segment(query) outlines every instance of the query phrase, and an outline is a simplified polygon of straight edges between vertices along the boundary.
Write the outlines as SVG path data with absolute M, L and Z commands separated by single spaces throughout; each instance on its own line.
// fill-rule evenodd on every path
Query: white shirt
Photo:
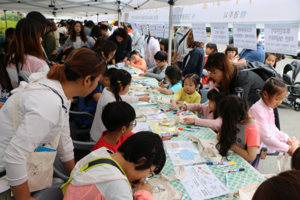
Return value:
M 17 92 L 29 83 L 21 82 L 20 87 L 12 91 L 13 95 L 9 98 L 0 110 L 0 125 L 1 129 L 0 134 L 0 172 L 6 170 L 7 176 L 0 178 L 0 192 L 6 190 L 8 185 L 15 186 L 24 183 L 27 179 L 27 166 L 26 162 L 30 154 L 41 144 L 51 143 L 56 136 L 61 132 L 61 138 L 60 138 L 57 150 L 62 162 L 66 162 L 74 159 L 73 146 L 72 140 L 70 136 L 69 119 L 69 112 L 70 102 L 65 95 L 61 85 L 58 81 L 50 80 L 46 78 L 46 73 L 35 73 L 30 76 L 29 81 L 40 79 L 37 83 L 32 83 L 24 92 L 19 99 L 19 116 L 21 124 L 17 131 L 14 134 L 12 118 L 12 106 Z M 59 96 L 46 87 L 39 84 L 38 83 L 42 83 L 54 89 L 60 94 L 64 101 L 64 104 L 67 108 L 67 112 L 62 107 L 62 102 Z
M 102 115 L 103 107 L 107 105 L 109 103 L 114 102 L 116 101 L 115 97 L 113 93 L 107 90 L 109 88 L 104 88 L 101 96 L 98 102 L 94 120 L 92 125 L 90 133 L 91 137 L 94 141 L 98 141 L 105 130 L 107 130 L 104 125 L 102 121 Z M 140 97 L 129 96 L 121 95 L 122 100 L 128 103 L 137 103 L 139 98 Z
M 64 34 L 68 32 L 69 31 L 65 28 L 67 27 L 60 27 L 59 29 L 59 33 L 60 33 Z
M 149 41 L 149 45 L 147 42 L 148 38 L 146 40 L 145 38 L 144 45 L 144 56 L 147 64 L 155 64 L 154 54 L 155 55 L 159 50 L 160 52 L 160 46 L 158 40 L 153 37 L 151 37 Z
M 80 48 L 81 48 L 81 43 L 82 41 L 80 36 L 76 36 L 76 40 L 77 41 L 73 42 L 73 46 L 75 49 Z

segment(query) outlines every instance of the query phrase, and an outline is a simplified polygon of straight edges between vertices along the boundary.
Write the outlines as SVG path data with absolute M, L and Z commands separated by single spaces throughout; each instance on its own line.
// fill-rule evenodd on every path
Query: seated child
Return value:
M 117 152 L 118 147 L 129 137 L 133 135 L 132 131 L 136 124 L 135 120 L 136 114 L 135 116 L 135 111 L 132 106 L 127 103 L 122 101 L 108 103 L 104 108 L 102 114 L 102 119 L 103 123 L 107 130 L 103 132 L 101 137 L 92 150 L 98 149 L 102 147 L 105 147 L 109 149 L 114 152 Z
M 261 143 L 260 139 L 261 135 L 258 124 L 248 111 L 249 107 L 247 100 L 243 98 L 238 97 L 234 95 L 230 95 L 225 97 L 221 102 L 219 108 L 220 117 L 221 117 L 223 121 L 220 132 L 218 133 L 217 138 L 219 141 L 216 147 L 221 155 L 227 158 L 227 154 L 230 149 L 235 152 L 249 162 L 254 167 L 257 169 L 260 160 L 257 152 L 260 147 Z
M 225 55 L 226 54 L 230 61 L 232 61 L 235 56 L 238 55 L 238 48 L 234 47 L 234 45 L 232 44 L 228 46 L 227 47 L 225 51 Z
M 275 53 L 266 53 L 265 56 L 265 63 L 263 64 L 269 64 L 273 67 L 275 68 L 276 64 L 276 61 L 277 57 Z
M 162 81 L 165 77 L 165 71 L 168 65 L 167 64 L 167 53 L 163 51 L 158 51 L 154 56 L 155 61 L 156 63 L 156 67 L 154 67 L 149 70 L 145 70 L 145 72 L 141 74 L 138 75 L 140 76 L 144 76 L 154 78 L 158 80 L 158 81 Z
M 78 162 L 72 172 L 68 183 L 63 185 L 64 200 L 71 200 L 86 199 L 90 200 L 99 199 L 114 200 L 118 199 L 127 200 L 153 200 L 152 191 L 152 187 L 147 181 L 144 185 L 144 177 L 152 177 L 160 173 L 164 166 L 166 161 L 166 155 L 162 141 L 159 135 L 151 132 L 138 132 L 127 139 L 118 149 L 117 153 L 110 153 L 108 149 L 104 147 L 93 151 Z M 136 192 L 132 195 L 132 188 L 137 188 Z
M 134 66 L 132 67 L 140 69 L 144 72 L 145 71 L 147 67 L 147 63 L 146 62 L 139 53 L 139 52 L 135 50 L 131 52 L 130 57 L 133 61 L 130 65 L 130 66 Z
M 94 120 L 90 132 L 92 140 L 97 141 L 99 140 L 102 134 L 106 129 L 103 123 L 102 118 L 103 107 L 107 105 L 108 103 L 118 101 L 125 101 L 129 103 L 136 103 L 139 101 L 144 101 L 149 102 L 150 98 L 151 97 L 145 97 L 125 96 L 128 92 L 132 77 L 131 76 L 127 71 L 121 69 L 117 69 L 112 75 L 110 81 L 110 87 L 106 88 L 104 88 L 101 96 L 98 102 Z
M 159 87 L 155 87 L 152 89 L 156 89 L 163 94 L 170 95 L 175 93 L 181 89 L 182 87 L 182 74 L 179 68 L 175 66 L 168 66 L 165 72 L 165 75 L 168 82 L 168 84 L 164 84 L 162 80 L 158 83 Z
M 182 119 L 188 124 L 193 124 L 199 126 L 208 127 L 210 128 L 217 133 L 221 130 L 222 122 L 222 120 L 219 115 L 218 112 L 219 105 L 221 101 L 226 95 L 226 93 L 222 87 L 217 87 L 212 89 L 207 93 L 207 97 L 209 100 L 208 106 L 203 104 L 190 104 L 184 105 L 179 107 L 180 110 L 187 111 L 185 110 L 195 111 L 199 112 L 203 117 L 205 119 L 199 118 L 187 118 L 189 117 Z
M 212 43 L 207 43 L 206 46 L 205 53 L 206 55 L 204 61 L 204 65 L 205 65 L 208 59 L 209 54 L 210 55 L 218 52 L 217 45 Z M 209 74 L 206 69 L 203 69 L 202 76 L 201 84 L 203 85 L 207 85 L 211 83 L 212 81 L 209 82 L 208 79 L 209 78 Z
M 186 75 L 183 81 L 182 88 L 173 95 L 171 106 L 172 107 L 177 110 L 177 105 L 175 104 L 182 104 L 185 102 L 188 104 L 194 103 L 196 104 L 200 104 L 201 98 L 200 94 L 196 91 L 199 89 L 199 92 L 201 88 L 199 88 L 200 84 L 200 79 L 198 75 L 194 74 L 189 74 L 187 75 Z

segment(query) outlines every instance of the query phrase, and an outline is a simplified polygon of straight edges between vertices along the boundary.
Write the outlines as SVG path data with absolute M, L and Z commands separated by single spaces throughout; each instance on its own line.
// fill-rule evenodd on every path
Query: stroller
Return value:
M 294 61 L 290 64 L 288 64 L 284 67 L 283 74 L 283 80 L 287 85 L 289 92 L 288 96 L 287 97 L 287 101 L 283 102 L 293 107 L 294 107 L 295 110 L 298 111 L 300 110 L 300 103 L 296 101 L 299 97 L 300 99 L 300 82 L 296 82 L 296 80 L 295 80 L 300 71 L 300 62 L 296 61 Z M 287 73 L 290 71 L 292 71 L 292 77 Z

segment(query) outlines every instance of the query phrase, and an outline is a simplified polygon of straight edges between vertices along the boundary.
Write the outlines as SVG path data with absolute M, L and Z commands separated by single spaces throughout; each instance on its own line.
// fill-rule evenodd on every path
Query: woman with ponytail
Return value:
M 21 82 L 20 86 L 12 92 L 13 94 L 6 102 L 0 110 L 0 125 L 1 129 L 0 134 L 1 139 L 0 142 L 0 199 L 5 199 L 13 192 L 15 200 L 32 199 L 27 179 L 27 159 L 38 146 L 51 143 L 56 136 L 61 133 L 58 144 L 57 151 L 64 166 L 67 172 L 70 173 L 75 165 L 72 140 L 70 136 L 69 121 L 69 117 L 70 99 L 75 96 L 84 97 L 94 90 L 102 73 L 106 70 L 106 64 L 103 58 L 95 52 L 86 48 L 81 48 L 73 51 L 69 56 L 66 63 L 52 67 L 48 74 L 42 72 L 38 73 L 33 73 L 29 78 L 29 83 Z M 19 118 L 19 125 L 15 119 L 14 118 Z
M 102 116 L 103 109 L 108 103 L 116 101 L 124 101 L 128 103 L 136 103 L 139 101 L 144 101 L 148 102 L 150 98 L 151 97 L 144 97 L 126 96 L 127 92 L 128 94 L 130 84 L 132 79 L 130 73 L 124 70 L 118 69 L 120 70 L 115 71 L 111 77 L 110 80 L 110 87 L 104 88 L 101 96 L 98 102 L 97 108 L 92 126 L 91 131 L 90 130 L 91 137 L 94 141 L 98 141 L 105 130 L 107 130 L 103 123 L 101 116 Z
M 259 162 L 259 156 L 257 156 L 257 152 L 261 144 L 260 137 L 261 135 L 258 124 L 248 111 L 249 111 L 249 106 L 247 100 L 233 95 L 224 98 L 221 102 L 219 106 L 219 114 L 223 121 L 220 133 L 218 133 L 217 138 L 219 141 L 216 146 L 220 153 L 223 157 L 227 157 L 228 151 L 231 150 L 235 152 L 246 160 L 250 162 L 257 170 Z

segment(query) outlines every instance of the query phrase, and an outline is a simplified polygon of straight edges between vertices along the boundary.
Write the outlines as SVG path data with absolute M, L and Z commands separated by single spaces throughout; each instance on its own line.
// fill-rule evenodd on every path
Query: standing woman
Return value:
M 119 28 L 114 31 L 114 33 L 108 39 L 108 41 L 113 41 L 118 47 L 118 48 L 115 55 L 112 60 L 112 64 L 115 65 L 120 62 L 127 62 L 127 61 L 130 57 L 130 55 L 132 47 L 132 42 L 131 38 L 126 31 L 122 28 Z
M 96 43 L 97 39 L 98 38 L 101 36 L 101 31 L 99 26 L 94 26 L 91 31 L 91 34 L 90 36 Z
M 49 67 L 45 60 L 41 43 L 44 29 L 40 23 L 34 20 L 28 18 L 24 18 L 19 21 L 16 27 L 15 33 L 11 42 L 10 41 L 9 49 L 8 53 L 5 55 L 4 60 L 8 74 L 10 78 L 13 88 L 17 88 L 19 86 L 19 82 L 23 80 L 27 82 L 29 77 L 32 73 L 39 72 L 49 72 Z
M 203 49 L 204 43 L 200 42 L 195 42 L 193 36 L 193 31 L 190 31 L 188 34 L 187 38 L 187 42 L 186 44 L 188 49 L 193 49 L 189 51 L 188 55 L 185 56 L 183 62 L 182 75 L 184 76 L 191 73 L 195 73 L 196 74 L 200 77 L 202 77 L 202 72 L 204 68 L 204 61 L 205 53 Z
M 46 27 L 46 33 L 43 38 L 42 45 L 46 53 L 47 57 L 49 61 L 54 61 L 56 57 L 56 55 L 51 53 L 56 49 L 56 39 L 53 32 L 49 21 L 47 21 L 48 23 Z
M 93 39 L 87 36 L 84 28 L 81 22 L 77 21 L 75 21 L 72 25 L 72 27 L 70 31 L 70 35 L 64 45 L 58 48 L 57 49 L 57 53 L 59 53 L 67 47 L 74 47 L 75 49 L 83 47 L 87 47 L 91 49 L 94 46 L 95 42 Z
M 55 48 L 58 48 L 60 45 L 59 41 L 60 35 L 59 31 L 54 21 L 50 21 L 50 23 L 51 29 L 54 35 L 56 41 L 56 45 Z
M 144 44 L 144 55 L 148 68 L 149 69 L 155 67 L 156 65 L 155 61 L 154 56 L 159 50 L 160 52 L 160 45 L 157 39 L 152 36 L 149 33 L 149 37 L 146 40 Z
M 31 153 L 40 145 L 51 143 L 56 136 L 61 133 L 58 144 L 57 151 L 64 166 L 67 172 L 70 173 L 75 165 L 72 140 L 70 136 L 69 121 L 69 110 L 71 102 L 70 99 L 75 96 L 84 97 L 88 95 L 97 85 L 100 75 L 104 72 L 106 65 L 102 57 L 93 51 L 86 48 L 81 48 L 74 51 L 69 57 L 66 63 L 51 67 L 49 73 L 36 73 L 31 75 L 29 84 L 23 82 L 18 89 L 14 90 L 13 94 L 6 102 L 0 110 L 0 125 L 1 129 L 0 138 L 0 199 L 4 199 L 27 200 L 32 199 L 28 183 L 28 170 L 26 162 Z M 23 92 L 19 99 L 17 109 L 21 125 L 14 131 L 12 116 L 12 112 L 15 100 L 20 92 Z M 9 198 L 12 191 L 14 198 Z
M 108 41 L 105 43 L 97 50 L 95 51 L 101 54 L 107 64 L 112 58 L 113 58 L 118 48 L 118 47 L 115 43 L 111 41 Z

